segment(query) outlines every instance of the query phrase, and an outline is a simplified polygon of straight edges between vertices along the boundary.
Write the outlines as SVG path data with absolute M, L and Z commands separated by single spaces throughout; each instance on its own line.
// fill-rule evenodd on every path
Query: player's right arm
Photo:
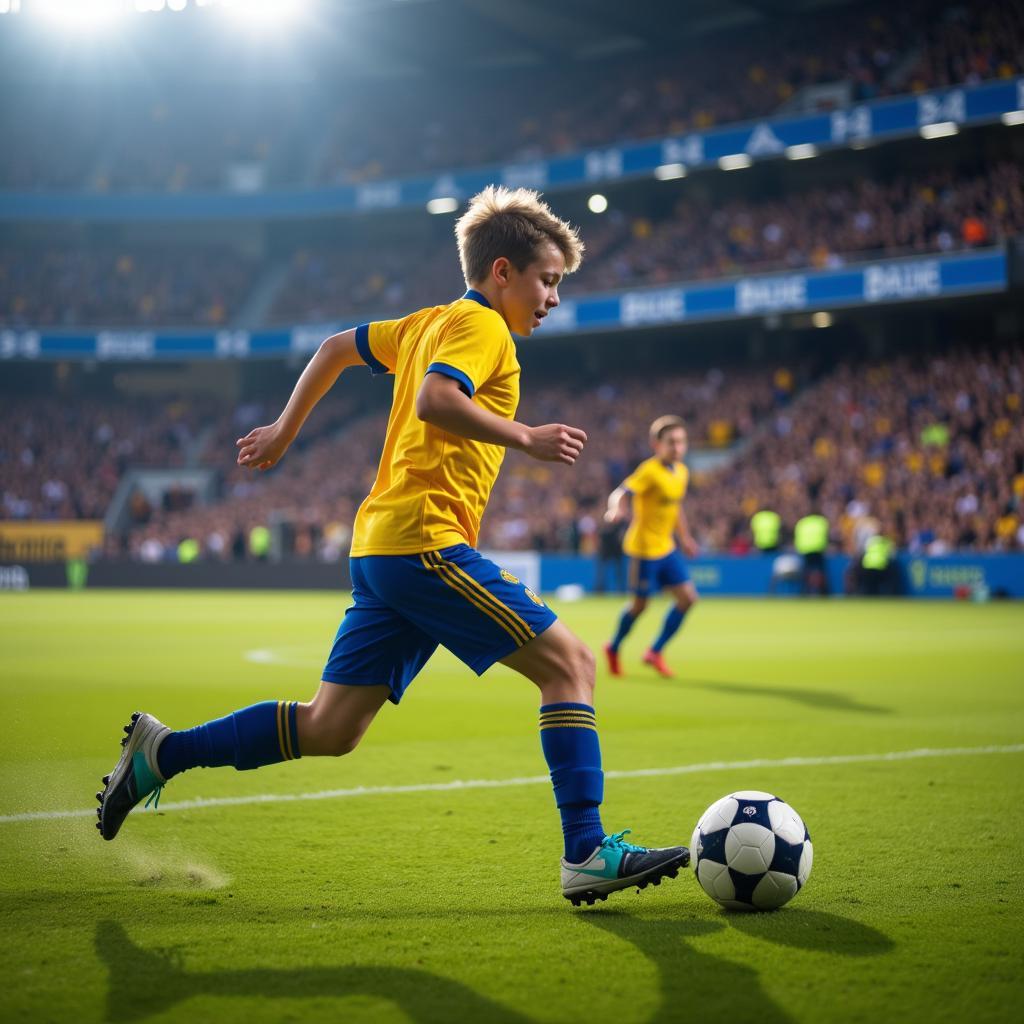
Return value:
M 256 428 L 235 442 L 239 450 L 237 460 L 238 465 L 263 470 L 269 469 L 279 461 L 296 436 L 312 409 L 333 385 L 342 371 L 352 365 L 363 365 L 363 359 L 357 349 L 355 328 L 331 336 L 323 342 L 302 373 L 282 413 L 274 423 Z
M 507 420 L 485 409 L 476 403 L 466 394 L 458 380 L 442 373 L 430 372 L 425 376 L 416 398 L 416 413 L 420 419 L 450 433 L 469 439 L 520 450 L 538 460 L 574 464 L 588 436 L 582 429 L 560 424 L 549 424 L 531 427 L 514 420 Z

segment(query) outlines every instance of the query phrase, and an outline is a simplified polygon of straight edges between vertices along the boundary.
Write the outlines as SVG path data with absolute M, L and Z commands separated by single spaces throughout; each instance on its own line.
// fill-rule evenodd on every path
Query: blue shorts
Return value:
M 630 588 L 638 597 L 646 597 L 665 588 L 688 582 L 690 578 L 684 558 L 677 549 L 660 559 L 650 559 L 630 558 L 629 581 Z
M 391 702 L 397 703 L 439 644 L 443 645 L 479 675 L 552 625 L 557 618 L 542 600 L 513 575 L 482 556 L 465 543 L 436 551 L 412 555 L 372 555 L 350 559 L 354 604 L 345 612 L 322 677 L 326 681 L 350 685 L 389 685 Z

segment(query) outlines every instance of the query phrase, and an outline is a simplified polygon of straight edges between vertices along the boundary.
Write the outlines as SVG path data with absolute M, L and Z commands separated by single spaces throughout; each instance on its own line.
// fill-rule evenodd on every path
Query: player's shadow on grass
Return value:
M 687 681 L 686 685 L 711 691 L 745 698 L 756 697 L 767 697 L 788 700 L 809 707 L 835 711 L 848 711 L 873 714 L 892 714 L 892 709 L 880 706 L 861 703 L 841 692 L 827 691 L 789 687 L 777 687 L 726 682 L 700 681 Z
M 657 966 L 661 992 L 660 1006 L 647 1024 L 669 1024 L 676 1021 L 755 1020 L 760 1024 L 790 1024 L 792 1017 L 766 994 L 757 972 L 744 964 L 698 951 L 686 939 L 733 928 L 768 942 L 808 950 L 855 956 L 879 955 L 893 948 L 891 940 L 873 928 L 848 919 L 818 911 L 788 909 L 775 914 L 737 914 L 724 912 L 720 921 L 651 919 L 610 911 L 580 915 L 585 921 L 628 942 Z
M 482 996 L 456 981 L 413 968 L 372 965 L 350 965 L 284 968 L 257 968 L 205 971 L 188 969 L 174 950 L 144 950 L 132 942 L 120 924 L 107 920 L 97 925 L 96 949 L 109 971 L 109 986 L 105 1021 L 136 1021 L 163 1012 L 190 997 L 208 995 L 231 998 L 290 999 L 357 996 L 375 998 L 393 1003 L 414 1024 L 447 1024 L 454 1021 L 494 1022 L 498 1024 L 529 1024 L 529 1018 Z
M 656 966 L 659 975 L 660 999 L 658 1008 L 646 1024 L 666 1024 L 691 1021 L 755 1021 L 759 1024 L 792 1024 L 792 1018 L 767 995 L 755 970 L 739 963 L 701 952 L 689 943 L 687 939 L 723 930 L 727 926 L 714 921 L 642 918 L 615 911 L 579 915 L 589 923 L 616 936 L 633 946 Z

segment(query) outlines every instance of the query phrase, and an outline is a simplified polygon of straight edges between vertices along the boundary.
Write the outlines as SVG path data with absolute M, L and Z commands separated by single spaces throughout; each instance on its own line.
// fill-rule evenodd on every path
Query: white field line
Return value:
M 722 761 L 699 763 L 671 767 L 605 772 L 606 779 L 621 779 L 658 777 L 755 768 L 779 768 L 893 762 L 918 759 L 1017 753 L 1024 752 L 1023 744 L 946 748 L 923 748 L 885 753 L 758 759 L 728 762 Z M 217 807 L 336 799 L 371 796 L 431 792 L 444 792 L 550 784 L 549 776 L 537 776 L 487 780 L 455 780 L 447 782 L 335 789 L 293 794 L 258 794 L 233 797 L 204 798 L 160 804 L 160 811 L 192 810 Z M 95 808 L 80 810 L 58 810 L 27 812 L 0 816 L 0 824 L 95 816 Z

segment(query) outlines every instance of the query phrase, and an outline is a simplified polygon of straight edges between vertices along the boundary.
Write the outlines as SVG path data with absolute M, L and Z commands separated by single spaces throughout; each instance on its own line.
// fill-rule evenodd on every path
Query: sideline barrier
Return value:
M 154 565 L 128 561 L 101 560 L 86 567 L 59 562 L 0 565 L 0 590 L 25 590 L 43 588 L 235 589 L 240 590 L 278 589 L 346 591 L 351 587 L 347 559 L 334 563 L 288 561 L 279 563 L 241 562 L 162 563 Z M 900 556 L 894 561 L 904 597 L 951 598 L 959 589 L 994 596 L 1024 598 L 1024 554 L 961 554 L 932 558 Z M 704 596 L 764 596 L 770 592 L 774 556 L 702 557 L 688 562 L 693 581 Z M 522 574 L 524 582 L 533 583 L 532 565 L 537 567 L 540 590 L 551 595 L 561 587 L 572 586 L 587 594 L 596 591 L 598 563 L 593 557 L 566 555 L 538 555 L 532 552 L 491 553 L 500 564 Z M 831 593 L 842 594 L 851 560 L 845 556 L 830 556 L 826 562 Z M 778 596 L 795 594 L 798 588 L 790 581 L 778 584 Z M 608 572 L 609 592 L 616 592 Z
M 902 596 L 911 597 L 952 597 L 958 589 L 983 590 L 994 596 L 1024 597 L 1024 554 L 957 554 L 932 558 L 898 555 L 894 562 Z M 770 592 L 775 556 L 767 555 L 709 557 L 687 560 L 691 578 L 704 596 L 763 596 Z M 596 589 L 598 566 L 593 557 L 548 555 L 542 558 L 542 591 L 550 593 L 565 585 L 577 585 L 589 593 Z M 843 594 L 851 558 L 834 554 L 826 559 L 828 584 L 832 594 Z M 779 596 L 798 592 L 795 584 L 782 582 L 776 587 Z M 611 580 L 610 570 L 605 578 Z

